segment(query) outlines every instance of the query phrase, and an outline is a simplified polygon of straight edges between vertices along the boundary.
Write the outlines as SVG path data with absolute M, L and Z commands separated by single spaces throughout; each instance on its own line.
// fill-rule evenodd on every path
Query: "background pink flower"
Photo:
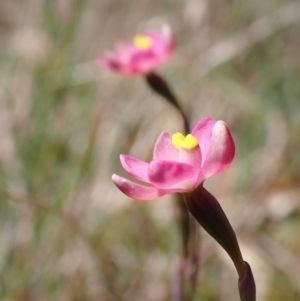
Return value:
M 147 74 L 154 70 L 157 66 L 170 58 L 174 51 L 175 47 L 175 41 L 174 36 L 169 26 L 164 26 L 161 33 L 150 31 L 142 35 L 136 35 L 134 38 L 133 43 L 122 42 L 118 44 L 113 52 L 109 52 L 98 59 L 98 63 L 102 66 L 120 73 L 124 75 Z
M 114 174 L 112 178 L 117 187 L 124 193 L 132 198 L 140 200 L 151 200 L 163 195 L 170 193 L 188 193 L 196 189 L 206 179 L 214 175 L 221 173 L 229 167 L 235 155 L 235 146 L 230 132 L 226 124 L 222 121 L 217 121 L 210 117 L 206 117 L 199 121 L 193 130 L 191 134 L 184 137 L 180 132 L 173 135 L 167 132 L 163 132 L 158 139 L 154 147 L 153 160 L 149 163 L 144 162 L 132 157 L 125 155 L 120 155 L 120 160 L 123 167 L 127 173 L 136 179 L 145 183 L 144 185 L 133 182 Z

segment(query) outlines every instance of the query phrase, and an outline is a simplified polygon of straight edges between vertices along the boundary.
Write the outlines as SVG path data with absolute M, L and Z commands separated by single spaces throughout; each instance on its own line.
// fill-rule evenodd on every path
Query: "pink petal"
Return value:
M 199 146 L 197 146 L 192 149 L 188 150 L 189 149 L 180 149 L 179 151 L 178 162 L 184 163 L 195 166 L 200 168 L 202 160 L 201 153 Z
M 154 160 L 149 164 L 148 173 L 149 179 L 154 186 L 160 189 L 177 189 L 187 191 L 189 191 L 193 189 L 196 183 L 198 177 L 200 173 L 200 168 L 195 167 L 191 165 L 174 161 L 158 160 Z
M 199 143 L 201 151 L 202 157 L 202 165 L 205 161 L 208 153 L 211 148 L 211 137 L 213 128 L 216 122 L 213 118 L 209 117 L 205 117 L 198 122 L 194 128 L 191 134 L 196 137 Z
M 141 51 L 137 49 L 132 45 L 128 43 L 120 42 L 122 43 L 118 43 L 113 52 L 109 52 L 107 53 L 102 57 L 98 59 L 98 64 L 107 69 L 112 69 L 110 70 L 116 71 L 124 75 L 131 75 L 141 72 L 138 70 L 134 70 L 134 65 L 133 67 L 132 61 L 133 57 Z
M 153 45 L 152 43 L 151 51 L 156 55 L 157 59 L 157 64 L 161 63 L 167 60 L 173 55 L 175 48 L 175 39 L 173 34 L 169 26 L 164 26 L 161 33 L 157 33 L 152 31 L 147 31 L 146 35 L 151 38 Z
M 213 175 L 218 174 L 222 172 L 228 168 L 231 164 L 235 154 L 235 147 L 233 139 L 229 130 L 225 122 L 221 121 L 217 121 L 213 127 L 212 131 L 211 140 L 211 147 L 202 166 L 202 171 L 207 179 L 208 177 Z
M 133 43 L 126 41 L 125 41 L 121 40 L 123 41 L 118 41 L 116 45 L 115 46 L 115 50 L 117 53 L 122 52 L 129 52 L 135 49 L 136 48 L 133 44 Z
M 160 60 L 165 57 L 166 48 L 166 44 L 164 38 L 159 34 L 155 32 L 150 31 L 145 34 L 152 40 L 152 42 L 151 51 L 157 56 L 159 60 Z
M 153 159 L 156 160 L 164 160 L 177 161 L 178 159 L 179 153 L 177 149 L 173 146 L 172 141 L 172 134 L 168 132 L 162 132 L 155 144 L 153 155 Z
M 176 42 L 174 34 L 171 29 L 171 27 L 167 24 L 162 27 L 162 35 L 165 41 L 167 49 L 169 53 L 169 55 L 173 54 L 174 51 L 176 47 Z
M 147 73 L 151 71 L 159 64 L 157 56 L 151 51 L 145 50 L 138 50 L 140 51 L 136 53 L 132 56 L 131 61 L 131 68 L 137 73 Z
M 150 51 L 146 49 L 141 49 L 131 44 L 125 43 L 118 43 L 116 51 L 116 55 L 125 72 L 135 74 L 147 72 L 153 69 L 157 64 L 157 59 L 154 54 Z
M 168 193 L 170 192 L 167 190 L 160 190 L 154 187 L 150 187 L 141 185 L 133 182 L 114 174 L 112 177 L 112 179 L 116 186 L 125 194 L 129 197 L 135 199 L 144 201 L 148 200 L 152 200 L 158 198 L 158 197 Z
M 125 155 L 120 155 L 120 160 L 122 165 L 126 172 L 135 178 L 142 181 L 147 182 L 149 183 L 148 172 L 148 168 L 149 164 L 145 162 L 139 160 L 133 157 L 132 157 Z
M 114 70 L 119 70 L 120 68 L 120 64 L 119 66 L 118 60 L 117 62 L 113 56 L 103 56 L 105 57 L 100 57 L 97 61 L 98 64 L 103 67 L 107 69 Z

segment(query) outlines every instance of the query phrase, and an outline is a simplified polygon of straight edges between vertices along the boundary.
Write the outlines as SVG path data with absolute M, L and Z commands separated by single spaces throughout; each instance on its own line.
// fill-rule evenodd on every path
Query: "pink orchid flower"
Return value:
M 111 179 L 121 191 L 128 196 L 134 199 L 141 200 L 151 200 L 169 193 L 180 193 L 187 194 L 197 189 L 203 182 L 207 178 L 225 171 L 231 164 L 235 154 L 235 146 L 230 132 L 224 121 L 217 121 L 210 117 L 206 117 L 199 121 L 191 133 L 185 137 L 180 133 L 172 134 L 168 132 L 163 132 L 158 139 L 154 148 L 153 160 L 149 164 L 132 157 L 125 155 L 120 155 L 120 160 L 123 167 L 127 173 L 136 179 L 145 183 L 144 185 L 133 182 L 114 174 Z
M 98 59 L 98 63 L 105 68 L 118 72 L 125 75 L 147 74 L 153 71 L 156 67 L 170 58 L 175 50 L 175 38 L 169 26 L 164 26 L 161 33 L 150 31 L 142 35 L 136 35 L 134 38 L 133 43 L 124 42 L 117 44 L 114 52 L 110 52 Z

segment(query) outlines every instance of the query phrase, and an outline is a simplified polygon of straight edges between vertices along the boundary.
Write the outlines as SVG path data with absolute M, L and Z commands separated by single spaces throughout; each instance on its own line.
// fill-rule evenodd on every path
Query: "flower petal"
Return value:
M 196 137 L 199 143 L 201 151 L 202 157 L 202 164 L 204 163 L 207 155 L 211 147 L 211 137 L 213 128 L 216 122 L 213 118 L 209 117 L 205 117 L 198 122 L 194 128 L 191 134 Z
M 161 34 L 153 31 L 148 31 L 144 34 L 147 36 L 152 40 L 152 45 L 150 50 L 156 55 L 157 59 L 160 63 L 170 58 L 174 52 L 175 48 L 175 38 L 170 26 L 169 26 L 165 24 L 162 28 Z
M 194 187 L 197 181 L 201 169 L 188 164 L 173 161 L 161 160 L 153 160 L 149 165 L 148 172 L 148 176 L 151 183 L 156 187 L 160 189 L 178 189 L 181 191 L 191 191 Z
M 113 55 L 109 54 L 106 54 L 108 55 L 98 58 L 97 63 L 101 66 L 107 69 L 118 69 L 117 63 L 116 63 Z
M 173 146 L 172 141 L 172 134 L 168 132 L 162 132 L 155 144 L 153 155 L 153 159 L 156 160 L 164 160 L 177 161 L 178 159 L 179 153 L 177 149 Z
M 141 185 L 134 182 L 130 181 L 115 174 L 111 177 L 115 185 L 125 194 L 129 197 L 133 198 L 133 199 L 145 201 L 148 200 L 152 200 L 158 198 L 158 197 L 168 193 L 170 192 L 167 190 L 160 190 L 154 187 L 150 187 Z
M 198 144 L 197 146 L 189 150 L 190 149 L 179 149 L 178 163 L 179 162 L 184 163 L 195 166 L 200 168 L 201 166 L 202 159 L 201 156 L 201 152 Z
M 235 147 L 233 139 L 229 130 L 225 122 L 221 121 L 217 121 L 213 127 L 211 135 L 211 142 L 210 149 L 202 166 L 202 171 L 207 179 L 208 177 L 213 175 L 218 174 L 222 172 L 228 168 L 231 164 L 235 154 Z
M 120 160 L 122 165 L 126 172 L 135 178 L 142 181 L 149 183 L 148 172 L 148 168 L 149 164 L 143 161 L 141 161 L 133 157 L 125 155 L 120 155 Z
M 165 24 L 162 29 L 162 36 L 163 36 L 168 50 L 171 55 L 174 51 L 176 47 L 176 43 L 175 36 L 171 28 L 168 24 Z
M 141 51 L 137 52 L 132 56 L 130 65 L 133 71 L 134 72 L 143 74 L 144 73 L 148 73 L 154 69 L 158 64 L 158 59 L 156 55 L 151 51 Z
M 119 59 L 120 58 L 116 57 L 113 53 L 113 55 L 109 55 L 101 57 L 97 60 L 97 62 L 98 64 L 106 69 L 115 71 L 120 72 L 124 75 L 132 75 L 133 73 L 133 71 L 129 68 L 128 67 L 128 63 L 127 65 L 122 63 Z

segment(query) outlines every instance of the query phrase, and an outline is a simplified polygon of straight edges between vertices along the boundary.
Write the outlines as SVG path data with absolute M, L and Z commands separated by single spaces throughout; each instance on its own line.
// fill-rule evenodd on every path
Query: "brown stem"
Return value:
M 170 88 L 168 84 L 162 77 L 157 74 L 153 72 L 148 74 L 145 77 L 146 81 L 152 90 L 161 96 L 176 108 L 182 117 L 183 119 L 183 123 L 184 129 L 186 134 L 190 133 L 190 127 L 188 117 L 180 105 L 176 97 Z

